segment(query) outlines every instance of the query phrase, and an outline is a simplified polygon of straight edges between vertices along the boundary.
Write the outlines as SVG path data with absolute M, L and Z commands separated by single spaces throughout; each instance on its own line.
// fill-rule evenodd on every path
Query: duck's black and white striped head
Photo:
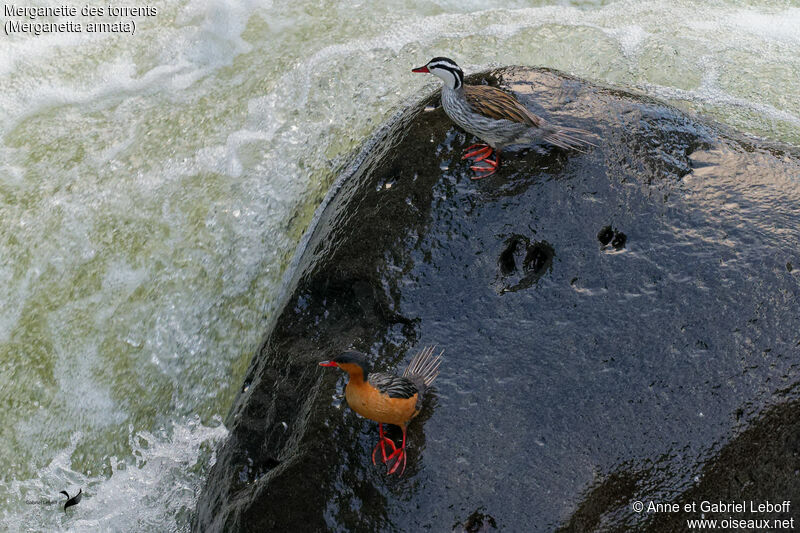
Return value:
M 463 85 L 463 72 L 459 66 L 451 59 L 444 57 L 436 57 L 429 61 L 425 66 L 412 69 L 412 72 L 425 73 L 430 73 L 438 77 L 443 80 L 445 86 L 451 89 L 460 89 Z

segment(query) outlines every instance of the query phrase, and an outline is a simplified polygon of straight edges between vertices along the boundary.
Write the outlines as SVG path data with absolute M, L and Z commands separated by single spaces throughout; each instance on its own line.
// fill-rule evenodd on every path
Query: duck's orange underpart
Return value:
M 350 378 L 345 393 L 348 404 L 353 410 L 365 417 L 378 422 L 404 426 L 418 414 L 417 405 L 418 394 L 416 394 L 409 398 L 391 398 L 386 394 L 382 393 L 363 379 L 363 373 L 358 365 L 346 364 L 340 364 L 341 368 L 349 372 Z

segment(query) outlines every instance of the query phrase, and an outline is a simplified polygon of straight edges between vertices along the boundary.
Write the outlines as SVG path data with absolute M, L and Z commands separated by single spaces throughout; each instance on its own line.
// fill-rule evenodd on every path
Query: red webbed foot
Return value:
M 398 475 L 402 475 L 405 469 L 407 455 L 405 450 L 406 444 L 406 428 L 403 426 L 403 438 L 401 447 L 396 449 L 387 459 L 387 462 L 394 460 L 394 463 L 389 468 L 387 475 L 390 475 L 396 472 L 402 463 L 402 468 Z
M 383 432 L 382 423 L 379 423 L 379 441 L 374 448 L 372 454 L 372 461 L 374 465 L 376 465 L 375 454 L 379 446 L 381 450 L 383 463 L 386 463 L 388 459 L 386 451 L 386 445 L 391 446 L 392 454 L 397 450 L 396 446 L 392 440 L 385 436 Z
M 394 474 L 402 463 L 402 468 L 398 475 L 402 475 L 405 469 L 406 463 L 407 454 L 403 448 L 398 448 L 388 457 L 387 462 L 394 460 L 393 464 L 389 469 L 387 473 L 389 475 Z
M 495 160 L 484 158 L 477 160 L 487 164 L 489 166 L 478 165 L 474 165 L 470 167 L 473 170 L 479 172 L 486 172 L 480 175 L 474 176 L 470 179 L 475 180 L 484 178 L 492 175 L 496 173 L 499 167 L 500 161 L 499 152 L 495 152 Z
M 379 447 L 380 448 L 383 462 L 386 463 L 388 460 L 386 449 L 386 445 L 389 445 L 391 448 L 391 453 L 395 453 L 397 449 L 393 441 L 387 437 L 382 437 L 379 441 L 375 446 L 372 453 L 372 461 L 374 465 L 376 465 L 375 454 Z
M 486 144 L 474 144 L 465 149 L 465 155 L 461 158 L 464 159 L 477 158 L 475 162 L 480 161 L 488 157 L 492 154 L 494 150 L 490 146 Z M 478 148 L 474 150 L 473 148 Z
M 500 161 L 499 152 L 488 145 L 484 144 L 474 144 L 466 149 L 467 153 L 461 159 L 474 159 L 474 163 L 484 162 L 487 165 L 471 165 L 471 169 L 482 174 L 474 176 L 470 179 L 474 180 L 481 179 L 493 175 L 498 170 Z M 489 159 L 492 155 L 496 156 L 494 160 Z M 478 147 L 475 151 L 471 149 Z

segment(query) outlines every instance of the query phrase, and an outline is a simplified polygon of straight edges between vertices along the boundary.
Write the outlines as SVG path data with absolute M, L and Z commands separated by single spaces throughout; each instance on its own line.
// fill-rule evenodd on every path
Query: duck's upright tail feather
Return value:
M 438 355 L 434 356 L 435 345 L 423 349 L 413 357 L 407 368 L 404 371 L 403 376 L 416 381 L 418 380 L 423 382 L 426 388 L 430 387 L 438 375 L 441 362 L 441 357 L 445 350 L 442 350 Z

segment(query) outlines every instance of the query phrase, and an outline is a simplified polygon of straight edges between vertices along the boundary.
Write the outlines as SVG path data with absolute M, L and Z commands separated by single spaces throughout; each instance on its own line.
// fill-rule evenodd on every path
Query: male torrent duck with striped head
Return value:
M 409 423 L 421 410 L 424 394 L 430 387 L 437 376 L 442 353 L 434 357 L 434 347 L 429 347 L 420 351 L 411 361 L 402 376 L 381 372 L 372 372 L 365 355 L 354 351 L 345 352 L 331 360 L 319 363 L 320 366 L 337 367 L 350 374 L 345 394 L 349 406 L 360 415 L 379 423 L 379 441 L 372 451 L 372 462 L 376 465 L 375 454 L 380 447 L 384 464 L 389 463 L 388 475 L 395 473 L 402 464 L 399 476 L 403 474 L 406 464 L 406 431 Z M 391 424 L 399 426 L 402 430 L 402 445 L 398 449 L 393 441 L 384 435 L 382 424 Z M 386 451 L 387 445 L 392 449 L 388 456 Z
M 556 126 L 531 112 L 513 96 L 497 88 L 484 85 L 465 85 L 463 71 L 452 59 L 437 56 L 422 67 L 414 68 L 412 72 L 433 74 L 443 81 L 441 101 L 445 112 L 457 126 L 483 140 L 486 144 L 475 144 L 467 148 L 463 159 L 474 158 L 475 163 L 483 162 L 487 165 L 473 165 L 470 169 L 483 173 L 471 179 L 480 179 L 494 174 L 500 166 L 500 150 L 510 145 L 545 142 L 561 148 L 583 150 L 595 144 L 580 138 L 590 133 L 580 129 Z M 494 154 L 494 160 L 489 158 Z

